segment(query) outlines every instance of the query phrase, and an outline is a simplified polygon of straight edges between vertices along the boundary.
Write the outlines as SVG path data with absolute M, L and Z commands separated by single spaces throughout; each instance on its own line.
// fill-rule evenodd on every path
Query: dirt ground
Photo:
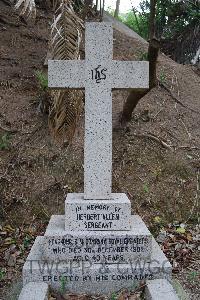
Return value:
M 56 143 L 49 134 L 47 116 L 42 115 L 38 110 L 39 98 L 39 90 L 35 72 L 41 70 L 47 72 L 44 63 L 48 47 L 49 25 L 52 16 L 39 9 L 35 23 L 27 25 L 10 8 L 0 1 L 0 190 L 0 285 L 1 292 L 0 299 L 5 300 L 5 290 L 19 274 L 36 235 L 42 234 L 51 215 L 64 213 L 64 197 L 69 192 L 83 192 L 83 164 L 84 112 L 82 112 L 72 146 L 64 147 Z M 119 122 L 121 112 L 128 93 L 127 91 L 113 91 L 113 192 L 126 192 L 131 201 L 133 213 L 141 216 L 156 237 L 163 229 L 166 233 L 167 244 L 161 241 L 161 247 L 173 264 L 175 275 L 191 295 L 191 299 L 198 299 L 199 295 L 198 276 L 199 262 L 198 245 L 198 211 L 200 156 L 200 78 L 194 67 L 179 65 L 161 53 L 158 64 L 159 73 L 158 77 L 160 84 L 145 96 L 134 111 L 132 121 L 124 127 Z M 114 35 L 114 58 L 122 60 L 141 60 L 146 52 L 146 45 L 115 30 Z M 182 223 L 185 227 L 185 232 L 178 234 L 175 229 Z M 180 246 L 176 249 L 169 236 L 172 232 L 176 243 Z

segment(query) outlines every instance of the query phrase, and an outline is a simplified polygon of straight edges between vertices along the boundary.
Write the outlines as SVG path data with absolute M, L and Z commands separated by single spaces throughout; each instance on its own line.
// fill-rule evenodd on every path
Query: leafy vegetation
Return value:
M 146 182 L 143 186 L 144 191 L 145 193 L 149 193 L 149 188 Z
M 148 52 L 142 51 L 140 51 L 138 56 L 138 60 L 144 61 L 148 61 Z
M 163 85 L 166 81 L 166 75 L 164 71 L 162 70 L 160 74 L 160 81 Z
M 45 74 L 41 71 L 36 71 L 36 77 L 40 87 L 43 91 L 47 91 L 46 90 L 48 87 L 48 79 L 46 74 Z
M 66 289 L 67 279 L 65 276 L 61 276 L 60 283 L 60 292 L 63 294 L 64 293 Z
M 7 133 L 1 136 L 0 137 L 0 150 L 9 150 L 10 146 L 10 138 L 11 138 L 9 134 Z
M 113 292 L 111 295 L 110 299 L 112 300 L 116 300 L 117 298 L 117 294 Z
M 126 14 L 123 14 L 119 16 L 119 20 L 132 29 L 137 33 L 143 37 L 143 38 L 148 39 L 148 13 L 147 15 L 143 15 L 138 12 L 134 13 L 135 12 L 131 11 Z
M 200 30 L 200 2 L 195 0 L 190 1 L 182 0 L 157 0 L 156 3 L 155 32 L 155 36 L 161 40 L 163 49 L 165 53 L 171 55 L 174 60 L 181 63 L 191 63 L 199 48 Z M 134 8 L 126 14 L 122 14 L 118 16 L 118 19 L 136 32 L 145 39 L 148 41 L 149 37 L 150 4 L 150 0 L 141 0 L 138 9 Z M 195 59 L 195 63 L 199 60 Z
M 6 273 L 4 268 L 0 268 L 0 281 L 4 279 Z
M 169 0 L 157 0 L 156 28 L 156 32 L 158 37 L 173 37 L 177 32 L 181 32 L 187 26 L 195 22 L 199 22 L 200 16 L 200 5 L 196 0 L 191 1 Z M 139 5 L 139 9 L 134 8 L 126 14 L 121 14 L 119 17 L 120 20 L 139 34 L 143 37 L 147 39 L 148 37 L 148 23 L 150 12 L 150 0 L 142 0 Z

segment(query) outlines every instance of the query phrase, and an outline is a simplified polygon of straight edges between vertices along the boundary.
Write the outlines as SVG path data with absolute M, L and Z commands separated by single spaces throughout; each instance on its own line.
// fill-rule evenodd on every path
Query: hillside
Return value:
M 48 71 L 44 66 L 48 45 L 49 23 L 52 17 L 40 9 L 35 24 L 25 24 L 4 2 L 0 2 L 0 149 L 0 262 L 0 277 L 0 287 L 3 291 L 13 279 L 19 276 L 24 260 L 36 235 L 43 232 L 51 214 L 62 214 L 64 210 L 64 197 L 69 192 L 83 192 L 83 137 L 84 112 L 83 110 L 73 143 L 68 147 L 57 144 L 49 134 L 47 118 L 38 111 L 39 97 L 39 87 L 34 73 L 38 70 Z M 193 300 L 198 292 L 197 280 L 187 280 L 192 272 L 198 269 L 198 261 L 194 263 L 198 255 L 197 244 L 197 235 L 200 157 L 200 78 L 196 70 L 189 66 L 179 65 L 161 53 L 158 60 L 159 80 L 160 84 L 143 98 L 134 112 L 132 121 L 124 127 L 119 122 L 121 112 L 128 93 L 127 91 L 113 91 L 113 192 L 126 192 L 131 200 L 133 213 L 141 216 L 156 236 L 163 227 L 166 233 L 166 238 L 162 245 L 164 251 L 173 263 L 175 273 L 184 286 L 193 293 Z M 147 44 L 126 35 L 122 32 L 114 30 L 114 59 L 127 60 L 141 60 L 147 50 Z M 175 224 L 186 224 L 186 233 L 177 234 Z M 174 240 L 169 235 L 174 235 Z

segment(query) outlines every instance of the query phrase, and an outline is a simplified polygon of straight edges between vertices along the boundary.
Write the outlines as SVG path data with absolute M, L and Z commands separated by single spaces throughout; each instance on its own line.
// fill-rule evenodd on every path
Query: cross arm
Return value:
M 121 89 L 148 89 L 149 87 L 149 63 L 146 61 L 113 61 L 112 73 L 113 79 L 112 84 L 112 88 Z
M 83 89 L 85 85 L 85 65 L 84 61 L 78 60 L 71 61 L 53 60 L 49 60 L 48 63 L 48 86 L 51 88 L 65 88 Z

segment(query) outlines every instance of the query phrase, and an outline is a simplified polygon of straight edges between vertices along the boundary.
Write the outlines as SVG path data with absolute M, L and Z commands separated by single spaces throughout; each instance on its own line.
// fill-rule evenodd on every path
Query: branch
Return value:
M 168 85 L 166 85 L 162 82 L 159 80 L 158 81 L 160 86 L 164 88 L 168 93 L 175 101 L 175 102 L 179 104 L 183 107 L 195 113 L 200 114 L 200 111 L 196 110 L 193 109 L 189 107 L 183 103 L 172 93 L 171 89 L 166 86 Z
M 189 138 L 190 141 L 192 138 L 191 134 L 188 129 L 186 125 L 180 116 L 180 114 L 176 106 L 177 106 L 175 103 L 175 109 L 178 115 L 179 115 L 179 119 L 183 126 Z
M 159 143 L 165 148 L 166 148 L 171 151 L 173 151 L 173 150 L 172 146 L 163 141 L 161 138 L 151 133 L 147 133 L 143 134 L 134 134 L 135 136 L 140 137 L 144 137 L 149 138 Z

